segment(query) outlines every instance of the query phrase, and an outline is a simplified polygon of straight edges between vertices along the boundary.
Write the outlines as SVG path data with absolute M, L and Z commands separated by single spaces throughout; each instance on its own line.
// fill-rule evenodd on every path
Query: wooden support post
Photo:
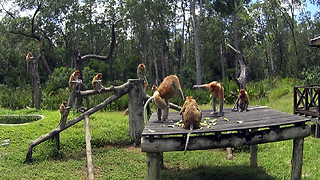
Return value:
M 160 178 L 160 158 L 161 156 L 159 152 L 157 153 L 147 153 L 147 159 L 148 175 L 148 180 L 159 180 Z
M 301 179 L 301 175 L 303 160 L 303 154 L 304 138 L 302 137 L 293 140 L 293 151 L 291 163 L 292 164 L 291 179 L 292 180 L 299 180 Z
M 86 137 L 85 135 L 86 145 L 86 149 L 87 161 L 88 175 L 88 179 L 90 180 L 94 180 L 94 170 L 92 161 L 91 148 L 91 137 L 89 123 L 89 117 L 87 116 L 85 116 L 85 131 Z
M 256 144 L 252 145 L 250 147 L 250 166 L 254 167 L 258 167 L 257 157 L 258 145 Z M 255 132 L 259 130 L 257 129 L 251 129 L 251 132 Z
M 138 146 L 141 144 L 141 135 L 144 127 L 143 110 L 143 99 L 145 92 L 143 88 L 143 80 L 131 79 L 132 80 L 128 80 L 132 83 L 132 87 L 129 91 L 129 102 L 128 106 L 129 112 L 129 122 L 130 136 L 134 138 L 135 140 L 135 145 Z
M 255 145 L 251 145 L 250 148 L 250 166 L 255 167 L 259 166 L 258 165 L 257 158 L 258 145 L 257 144 Z
M 60 133 L 58 133 L 54 136 L 56 149 L 58 154 L 56 155 L 60 158 L 61 158 L 60 147 Z

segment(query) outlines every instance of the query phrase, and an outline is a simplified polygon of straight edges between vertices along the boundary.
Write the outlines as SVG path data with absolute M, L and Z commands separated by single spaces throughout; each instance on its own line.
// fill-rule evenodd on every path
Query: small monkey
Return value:
M 156 90 L 157 92 L 157 88 L 156 85 L 153 85 L 152 87 L 151 94 L 153 95 Z
M 169 110 L 169 104 L 168 100 L 174 96 L 176 91 L 178 92 L 182 100 L 184 101 L 184 97 L 180 84 L 178 77 L 175 75 L 168 75 L 162 82 L 154 93 L 152 97 L 149 98 L 146 102 L 144 106 L 144 118 L 145 124 L 147 119 L 146 114 L 146 108 L 149 102 L 154 99 L 155 104 L 158 108 L 158 113 L 157 113 L 159 122 L 160 121 L 164 121 L 168 118 Z
M 146 68 L 144 64 L 142 63 L 138 65 L 137 70 L 137 75 L 139 79 L 142 79 L 148 84 L 146 77 Z
M 102 73 L 98 73 L 97 75 L 93 77 L 92 82 L 92 86 L 95 90 L 99 90 L 105 87 L 102 86 L 102 79 L 101 81 L 102 77 Z
M 26 61 L 28 62 L 32 62 L 30 61 L 34 58 L 31 52 L 28 52 L 27 56 L 26 54 Z
M 192 96 L 188 96 L 187 98 L 186 96 L 186 100 L 184 103 L 183 107 L 181 108 L 180 115 L 182 115 L 182 119 L 184 123 L 185 128 L 187 128 L 191 130 L 188 132 L 185 146 L 184 153 L 185 154 L 187 149 L 190 135 L 192 133 L 193 129 L 198 128 L 200 124 L 202 118 L 202 114 L 197 103 L 193 98 Z
M 66 101 L 63 101 L 62 104 L 61 104 L 59 109 L 62 116 L 65 115 L 66 115 L 67 111 L 71 108 L 70 107 L 66 107 Z
M 239 92 L 238 98 L 238 102 L 239 112 L 248 111 L 247 109 L 249 104 L 249 97 L 247 91 L 243 89 L 242 88 Z
M 28 52 L 27 56 L 26 54 L 27 68 L 27 74 L 28 72 L 28 66 L 29 62 L 31 62 L 34 58 L 31 52 Z
M 69 82 L 69 86 L 71 90 L 75 90 L 78 83 L 81 83 L 81 81 L 82 80 L 78 79 L 80 74 L 79 70 L 75 70 L 73 74 L 70 75 Z
M 195 88 L 204 89 L 209 89 L 212 96 L 212 104 L 213 112 L 210 114 L 214 114 L 218 113 L 218 116 L 223 116 L 224 114 L 223 110 L 224 96 L 224 89 L 220 82 L 214 81 L 208 84 L 200 85 L 196 85 L 192 86 Z M 219 98 L 219 112 L 216 111 L 216 98 Z

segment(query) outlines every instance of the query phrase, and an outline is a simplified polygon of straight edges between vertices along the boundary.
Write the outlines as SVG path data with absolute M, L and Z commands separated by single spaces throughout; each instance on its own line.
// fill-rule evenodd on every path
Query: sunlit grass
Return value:
M 0 179 L 86 179 L 87 172 L 86 165 L 84 121 L 80 122 L 61 133 L 61 150 L 62 158 L 57 158 L 54 141 L 50 140 L 35 147 L 33 152 L 32 163 L 28 164 L 22 163 L 25 159 L 29 142 L 50 131 L 59 124 L 60 116 L 58 110 L 54 111 L 36 110 L 32 109 L 28 110 L 12 111 L 0 109 L 0 114 L 40 114 L 46 116 L 42 120 L 21 126 L 0 126 L 0 140 L 9 139 L 11 144 L 7 146 L 0 146 Z M 186 155 L 181 152 L 164 152 L 164 164 L 167 169 L 161 171 L 160 178 L 165 180 L 180 179 L 216 179 L 223 180 L 244 179 L 248 180 L 253 179 L 263 180 L 272 179 L 279 180 L 290 179 L 291 174 L 292 140 L 273 143 L 260 144 L 258 152 L 258 168 L 250 167 L 250 152 L 248 146 L 234 148 L 234 159 L 226 160 L 226 151 L 222 149 L 195 151 L 188 151 Z M 100 111 L 90 116 L 91 142 L 96 179 L 147 179 L 146 153 L 141 152 L 140 148 L 132 146 L 133 140 L 129 135 L 129 116 L 123 116 L 123 112 L 104 112 Z M 320 140 L 310 137 L 305 138 L 302 179 L 318 179 L 320 175 L 318 159 L 320 158 Z M 250 105 L 261 105 L 289 113 L 293 112 L 293 97 L 291 92 L 284 94 L 279 91 L 278 95 L 262 99 L 250 101 Z M 201 109 L 212 109 L 211 104 L 201 105 Z M 231 108 L 234 104 L 226 104 L 225 108 Z M 70 119 L 79 115 L 70 113 Z

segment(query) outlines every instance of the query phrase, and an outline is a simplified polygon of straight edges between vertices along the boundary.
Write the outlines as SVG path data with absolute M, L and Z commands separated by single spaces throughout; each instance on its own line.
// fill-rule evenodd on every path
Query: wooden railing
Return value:
M 302 115 L 306 116 L 310 116 L 313 118 L 312 120 L 316 125 L 315 137 L 320 137 L 320 125 L 319 127 L 320 121 L 320 106 L 319 108 L 320 100 L 320 85 L 307 85 L 305 86 L 295 86 L 294 89 L 294 114 Z

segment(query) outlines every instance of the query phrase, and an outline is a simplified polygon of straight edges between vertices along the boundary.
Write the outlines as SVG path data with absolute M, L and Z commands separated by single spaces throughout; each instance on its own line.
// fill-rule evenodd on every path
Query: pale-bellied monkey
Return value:
M 242 88 L 239 92 L 238 99 L 238 104 L 239 112 L 245 111 L 245 112 L 249 110 L 247 109 L 249 104 L 249 97 L 247 91 L 243 89 Z
M 214 114 L 218 113 L 218 116 L 223 116 L 224 114 L 223 110 L 224 96 L 224 89 L 220 82 L 214 81 L 208 84 L 200 85 L 195 85 L 192 87 L 196 88 L 205 89 L 209 89 L 212 96 L 212 104 L 213 112 L 211 114 L 215 113 Z M 216 98 L 219 98 L 219 112 L 216 111 Z
M 144 64 L 142 63 L 138 65 L 137 70 L 137 75 L 139 79 L 142 79 L 148 84 L 146 77 L 146 68 Z
M 180 84 L 178 77 L 175 75 L 168 75 L 162 82 L 154 93 L 152 97 L 149 98 L 146 102 L 144 106 L 144 119 L 145 123 L 147 122 L 146 111 L 147 106 L 150 101 L 154 99 L 155 103 L 158 108 L 158 120 L 160 121 L 164 121 L 168 118 L 169 112 L 169 104 L 168 100 L 174 96 L 176 91 L 178 92 L 182 100 L 184 101 L 184 97 Z
M 180 115 L 182 115 L 182 119 L 184 123 L 184 127 L 190 129 L 190 130 L 187 135 L 186 142 L 184 152 L 185 154 L 188 146 L 188 145 L 190 134 L 192 133 L 193 129 L 198 128 L 200 124 L 202 118 L 202 114 L 197 103 L 193 98 L 192 96 L 188 96 L 187 98 L 186 96 L 186 100 L 184 103 L 183 107 L 181 108 Z
M 80 73 L 79 70 L 75 70 L 74 73 L 71 74 L 69 80 L 69 86 L 71 90 L 75 90 L 78 83 L 81 83 L 81 80 L 79 78 Z
M 102 73 L 98 73 L 97 75 L 93 77 L 92 82 L 92 86 L 94 89 L 99 91 L 104 88 L 102 84 L 102 79 L 101 81 L 102 77 Z
M 34 58 L 31 52 L 28 52 L 27 56 L 26 54 L 27 68 L 27 74 L 28 72 L 28 66 L 29 62 L 31 62 Z
M 66 107 L 66 101 L 63 101 L 62 104 L 61 104 L 59 109 L 62 116 L 66 115 L 66 114 L 68 110 L 69 108 L 70 110 L 70 107 Z

